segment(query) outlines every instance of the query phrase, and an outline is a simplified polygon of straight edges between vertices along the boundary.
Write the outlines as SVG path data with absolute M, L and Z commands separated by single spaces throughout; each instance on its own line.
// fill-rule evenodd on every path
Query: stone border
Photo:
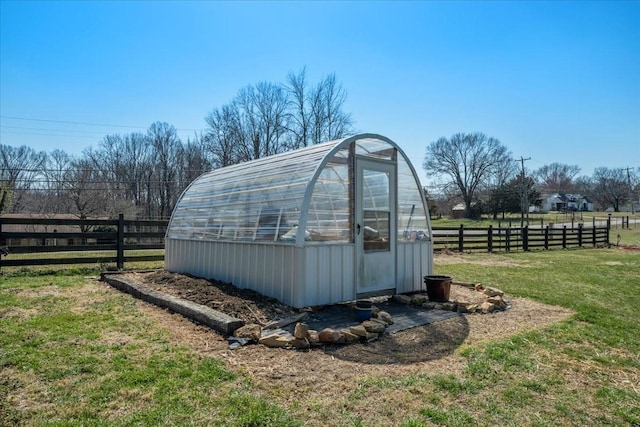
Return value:
M 234 331 L 244 325 L 243 321 L 211 308 L 153 290 L 137 280 L 123 277 L 119 274 L 101 273 L 100 280 L 110 285 L 119 290 L 127 293 L 137 298 L 169 310 L 180 314 L 192 320 L 207 326 L 226 335 L 232 335 Z

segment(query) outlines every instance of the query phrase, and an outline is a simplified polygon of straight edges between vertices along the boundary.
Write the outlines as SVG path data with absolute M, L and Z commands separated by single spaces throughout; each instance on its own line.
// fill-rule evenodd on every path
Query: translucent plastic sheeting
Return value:
M 404 155 L 398 155 L 397 147 L 383 139 L 368 135 L 361 138 L 356 137 L 333 141 L 245 163 L 214 170 L 199 177 L 187 188 L 177 203 L 167 233 L 167 238 L 215 241 L 219 240 L 268 242 L 289 244 L 295 243 L 302 210 L 307 209 L 304 240 L 310 242 L 353 242 L 353 188 L 351 168 L 353 164 L 353 154 L 397 163 L 398 187 L 397 237 L 400 241 L 428 239 L 428 225 L 420 187 Z M 377 201 L 376 183 L 372 181 L 362 203 L 375 209 Z M 305 194 L 310 185 L 312 190 L 305 206 Z

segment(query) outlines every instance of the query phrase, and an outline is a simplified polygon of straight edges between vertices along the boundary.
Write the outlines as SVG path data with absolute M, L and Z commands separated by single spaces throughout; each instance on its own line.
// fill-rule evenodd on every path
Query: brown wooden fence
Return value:
M 148 261 L 156 261 L 163 260 L 165 256 L 156 254 L 151 255 L 138 252 L 155 249 L 164 249 L 164 236 L 168 221 L 164 220 L 125 220 L 122 214 L 118 219 L 112 220 L 88 219 L 1 218 L 0 219 L 0 249 L 9 254 L 3 260 L 0 256 L 0 267 L 65 264 L 114 263 L 118 269 L 124 268 L 125 262 Z M 81 252 L 90 254 L 103 251 L 112 252 L 106 255 L 98 254 L 93 256 L 61 257 L 47 257 L 46 253 L 59 252 Z M 12 259 L 11 254 L 42 254 L 42 256 L 19 259 Z M 138 254 L 130 255 L 125 252 L 136 250 Z
M 486 228 L 474 227 L 437 227 L 433 228 L 434 247 L 435 251 L 449 250 L 464 252 L 476 251 L 491 252 L 529 251 L 534 250 L 579 247 L 609 246 L 609 226 L 586 226 L 579 224 L 575 227 L 568 226 L 556 227 L 547 226 L 542 228 L 524 227 L 491 227 Z

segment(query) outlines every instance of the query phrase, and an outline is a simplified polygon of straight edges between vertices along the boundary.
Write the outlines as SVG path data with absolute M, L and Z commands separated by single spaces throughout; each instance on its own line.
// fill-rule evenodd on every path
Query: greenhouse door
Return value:
M 359 297 L 377 293 L 386 290 L 395 290 L 396 286 L 396 184 L 396 167 L 394 163 L 374 161 L 356 158 L 355 195 L 355 213 L 356 273 L 357 293 Z

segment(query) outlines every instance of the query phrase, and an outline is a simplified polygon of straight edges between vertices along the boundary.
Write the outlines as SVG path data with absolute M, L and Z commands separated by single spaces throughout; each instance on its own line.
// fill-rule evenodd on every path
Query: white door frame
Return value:
M 354 226 L 356 270 L 356 297 L 395 292 L 397 285 L 397 167 L 394 161 L 375 160 L 356 156 L 355 161 L 355 213 Z M 387 185 L 388 200 L 384 200 L 382 206 L 376 206 L 368 197 L 372 189 L 368 187 L 365 177 L 369 176 L 374 181 L 376 174 L 380 179 L 378 184 Z M 365 229 L 368 223 L 370 228 Z M 367 204 L 364 202 L 367 196 Z

